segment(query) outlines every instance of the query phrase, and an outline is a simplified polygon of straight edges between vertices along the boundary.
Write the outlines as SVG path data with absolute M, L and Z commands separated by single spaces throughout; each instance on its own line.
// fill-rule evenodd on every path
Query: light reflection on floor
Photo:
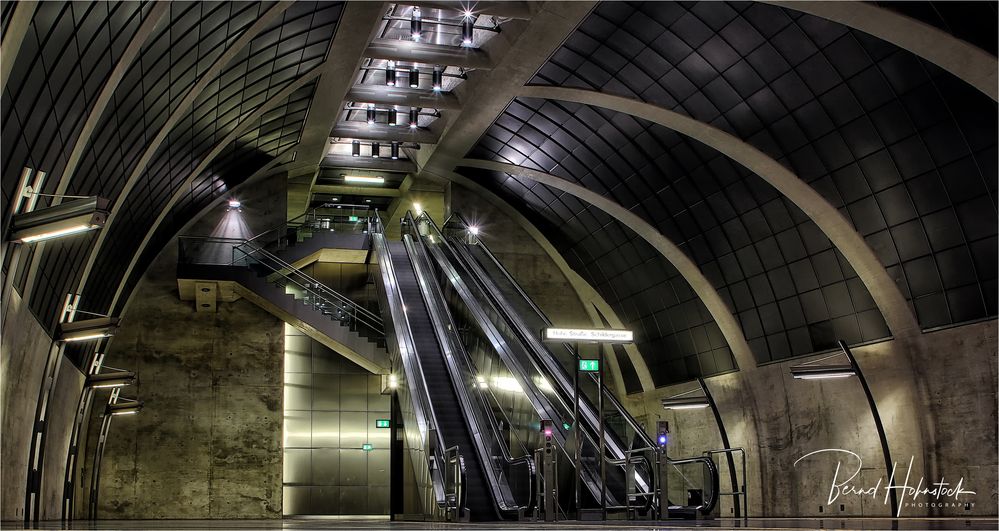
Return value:
M 631 521 L 583 522 L 569 521 L 553 523 L 542 523 L 533 521 L 484 523 L 439 523 L 374 520 L 359 520 L 308 518 L 278 520 L 103 520 L 94 522 L 78 521 L 67 523 L 56 521 L 42 522 L 35 526 L 27 526 L 19 522 L 2 522 L 0 529 L 91 530 L 180 530 L 185 531 L 208 530 L 214 531 L 269 530 L 373 530 L 382 529 L 412 531 L 427 530 L 455 531 L 464 529 L 495 530 L 518 528 L 529 529 L 657 530 L 677 531 L 710 529 L 727 530 L 789 531 L 826 529 L 835 530 L 968 530 L 999 530 L 999 519 L 928 519 L 904 518 L 900 520 L 852 518 L 828 519 L 752 519 L 746 521 L 731 519 L 655 522 Z

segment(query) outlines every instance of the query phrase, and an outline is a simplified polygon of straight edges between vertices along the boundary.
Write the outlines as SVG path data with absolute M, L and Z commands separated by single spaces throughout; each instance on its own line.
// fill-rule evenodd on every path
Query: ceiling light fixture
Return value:
M 399 160 L 399 155 L 400 150 L 399 142 L 393 140 L 390 145 L 390 156 L 392 160 Z
M 131 415 L 136 414 L 143 409 L 143 404 L 141 401 L 129 399 L 119 399 L 118 403 L 108 404 L 106 407 L 106 414 L 114 416 Z
M 121 370 L 117 370 L 112 372 L 97 374 L 91 374 L 87 376 L 86 382 L 86 386 L 93 389 L 112 388 L 128 386 L 133 384 L 136 378 L 135 372 Z
M 372 158 L 380 158 L 380 146 L 379 142 L 372 142 L 371 147 L 371 154 Z
M 344 181 L 353 183 L 376 184 L 384 184 L 384 178 L 379 176 L 375 177 L 371 176 L 358 176 L 346 175 L 344 177 Z
M 53 239 L 98 229 L 104 225 L 108 215 L 108 200 L 96 197 L 87 197 L 64 202 L 58 205 L 13 216 L 11 241 L 18 243 L 29 243 Z
M 367 106 L 366 114 L 367 124 L 371 125 L 375 124 L 376 120 L 376 114 L 375 105 L 370 102 Z
M 461 24 L 462 45 L 468 47 L 473 45 L 474 20 L 470 11 L 466 11 Z
M 353 140 L 351 146 L 352 144 L 352 149 L 351 153 L 352 157 L 359 157 L 360 155 L 360 142 L 357 140 Z
M 696 397 L 668 398 L 662 400 L 662 407 L 667 410 L 696 409 L 700 409 L 709 407 L 709 403 L 706 396 L 700 396 Z
M 111 317 L 100 317 L 102 318 L 89 319 L 81 321 L 69 322 L 60 323 L 58 339 L 65 342 L 79 342 L 113 336 L 116 332 L 118 327 L 119 318 Z
M 417 129 L 418 125 L 419 110 L 415 107 L 410 109 L 409 125 L 410 129 Z
M 396 86 L 396 62 L 391 60 L 387 62 L 386 71 L 386 86 Z
M 391 126 L 399 126 L 398 119 L 398 111 L 393 107 L 389 109 L 389 117 L 388 124 Z
M 419 88 L 419 68 L 415 65 L 411 67 L 409 75 L 409 84 L 410 88 Z
M 790 370 L 792 377 L 796 379 L 825 379 L 846 378 L 856 375 L 856 372 L 852 366 L 848 364 L 842 365 L 821 365 L 817 366 L 811 365 L 802 365 L 791 367 Z
M 439 92 L 442 88 L 442 78 L 443 78 L 441 69 L 439 65 L 435 65 L 432 76 L 432 88 L 435 92 Z
M 419 7 L 414 7 L 412 11 L 411 20 L 411 33 L 413 41 L 417 42 L 421 39 L 422 29 L 421 11 Z

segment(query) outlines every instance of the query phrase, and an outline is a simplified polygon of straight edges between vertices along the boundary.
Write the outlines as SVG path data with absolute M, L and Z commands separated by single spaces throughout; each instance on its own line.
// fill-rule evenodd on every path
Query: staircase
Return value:
M 291 264 L 326 248 L 344 249 L 365 252 L 370 241 L 366 233 L 288 230 L 271 235 L 271 241 L 264 243 L 260 237 L 249 240 L 217 238 L 181 237 L 177 279 L 207 282 L 231 282 L 235 292 L 370 371 L 376 373 L 389 373 L 389 365 L 383 324 L 379 315 L 324 285 Z

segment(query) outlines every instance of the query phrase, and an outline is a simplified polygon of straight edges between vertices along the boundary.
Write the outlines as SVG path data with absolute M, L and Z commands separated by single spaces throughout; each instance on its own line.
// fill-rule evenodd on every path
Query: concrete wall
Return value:
M 39 390 L 52 341 L 14 290 L 3 311 L 4 315 L 0 355 L 0 436 L 0 520 L 15 520 L 24 518 L 24 502 L 31 435 L 35 416 Z M 65 461 L 65 450 L 61 459 Z
M 942 479 L 954 486 L 963 477 L 963 489 L 977 492 L 959 497 L 972 506 L 927 507 L 930 496 L 907 497 L 901 504 L 902 516 L 977 516 L 997 514 L 997 408 L 996 321 L 989 321 L 853 348 L 871 388 L 886 429 L 893 460 L 898 464 L 896 485 L 904 485 L 910 459 L 914 460 L 908 484 L 914 487 L 923 476 L 928 484 Z M 857 453 L 863 461 L 863 469 L 851 484 L 865 489 L 888 481 L 876 428 L 857 378 L 817 381 L 791 379 L 789 367 L 809 360 L 799 359 L 710 378 L 706 382 L 717 403 L 732 445 L 745 447 L 749 455 L 750 515 L 761 516 L 888 516 L 883 487 L 877 498 L 845 495 L 828 504 L 836 464 L 842 460 L 841 480 L 855 469 L 859 461 L 845 453 L 822 453 L 794 465 L 795 461 L 812 450 L 841 449 Z M 658 417 L 671 422 L 670 454 L 674 456 L 694 455 L 722 444 L 710 410 L 662 411 L 660 399 L 697 386 L 687 383 L 629 397 L 632 409 L 653 423 Z M 722 463 L 722 490 L 730 490 L 728 470 Z M 907 355 L 912 360 L 913 374 L 899 368 Z M 731 514 L 731 499 L 723 500 L 722 515 Z M 939 501 L 954 503 L 954 499 L 943 497 Z M 843 362 L 843 357 L 825 363 Z
M 130 519 L 183 518 L 281 518 L 282 510 L 283 323 L 246 300 L 218 303 L 216 312 L 196 312 L 193 303 L 179 300 L 176 276 L 177 243 L 175 238 L 163 250 L 142 278 L 122 316 L 122 325 L 107 354 L 105 365 L 136 370 L 139 384 L 123 391 L 122 396 L 137 396 L 146 406 L 138 416 L 114 418 L 103 461 L 98 517 Z M 246 237 L 274 227 L 285 216 L 286 186 L 284 176 L 273 176 L 233 195 L 243 202 L 243 212 L 226 212 L 225 205 L 211 207 L 185 234 Z M 105 391 L 96 397 L 85 461 L 91 467 L 99 417 L 108 397 Z M 81 482 L 89 486 L 91 471 L 85 469 Z M 86 511 L 86 499 L 77 502 L 80 511 Z
M 217 313 L 196 312 L 192 303 L 179 300 L 177 293 L 175 247 L 171 246 L 158 258 L 137 287 L 137 291 L 105 360 L 107 365 L 132 369 L 138 373 L 138 385 L 124 390 L 122 396 L 137 396 L 146 405 L 140 415 L 114 418 L 104 457 L 98 513 L 99 518 L 273 518 L 281 516 L 281 470 L 283 323 L 247 301 L 218 302 Z M 108 395 L 103 392 L 95 402 L 95 411 L 101 411 Z M 87 464 L 92 463 L 93 442 L 88 447 Z M 101 423 L 93 418 L 91 437 Z

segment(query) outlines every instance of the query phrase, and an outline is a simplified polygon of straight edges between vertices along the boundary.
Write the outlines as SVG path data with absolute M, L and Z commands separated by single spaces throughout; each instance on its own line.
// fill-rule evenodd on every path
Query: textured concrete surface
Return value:
M 61 519 L 67 457 L 71 439 L 74 416 L 83 388 L 85 380 L 84 374 L 66 358 L 60 365 L 56 381 L 58 382 L 47 412 L 48 429 L 46 434 L 41 495 L 40 519 Z
M 0 410 L 0 487 L 0 520 L 12 520 L 24 517 L 24 501 L 30 441 L 40 386 L 51 341 L 17 294 L 13 291 L 7 306 L 3 311 L 4 318 L 0 354 L 0 386 L 2 390 Z
M 808 360 L 800 359 L 707 379 L 733 446 L 744 446 L 749 454 L 748 488 L 751 516 L 888 516 L 884 499 L 887 477 L 878 436 L 860 384 L 855 378 L 819 381 L 793 380 L 788 368 Z M 960 496 L 960 501 L 974 503 L 966 511 L 964 506 L 926 507 L 925 502 L 953 502 L 953 498 L 930 501 L 931 496 L 919 495 L 912 506 L 911 494 L 902 504 L 902 516 L 993 516 L 997 514 L 997 414 L 996 321 L 990 321 L 922 334 L 907 340 L 892 340 L 853 349 L 870 386 L 884 423 L 893 460 L 897 463 L 896 485 L 904 484 L 910 458 L 913 462 L 908 485 L 946 480 L 952 488 L 963 478 L 963 488 L 977 493 Z M 645 395 L 644 404 L 631 403 L 653 423 L 658 417 L 671 421 L 671 455 L 690 455 L 721 446 L 715 421 L 708 410 L 663 411 L 659 399 L 691 389 L 691 383 L 659 389 Z M 858 462 L 845 454 L 822 454 L 793 465 L 803 454 L 822 449 L 843 449 L 857 453 L 863 459 L 863 469 L 852 484 L 868 489 L 883 481 L 877 498 L 843 494 L 831 504 L 827 504 L 837 463 L 842 460 L 841 482 Z M 914 368 L 926 386 L 915 385 L 907 372 L 897 370 L 895 360 L 906 354 L 912 356 Z M 921 417 L 932 433 L 912 432 L 911 417 Z M 731 499 L 723 500 L 722 515 L 730 515 Z M 723 486 L 728 482 L 727 469 L 722 467 Z M 920 397 L 915 403 L 905 398 L 910 396 Z
M 176 255 L 171 246 L 157 260 L 140 283 L 105 363 L 137 370 L 139 383 L 122 394 L 141 398 L 146 406 L 139 416 L 115 418 L 104 457 L 98 515 L 102 518 L 186 518 L 281 517 L 281 456 L 283 324 L 247 301 L 220 302 L 217 313 L 197 313 L 191 303 L 179 300 L 175 274 Z

